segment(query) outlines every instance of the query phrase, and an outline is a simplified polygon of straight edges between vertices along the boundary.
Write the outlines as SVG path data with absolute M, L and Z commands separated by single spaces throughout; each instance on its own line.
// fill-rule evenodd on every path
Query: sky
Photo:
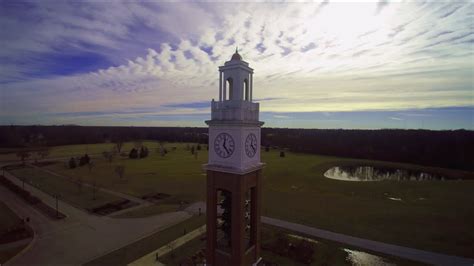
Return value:
M 261 119 L 269 127 L 376 129 L 380 128 L 474 129 L 474 4 L 470 1 L 379 1 L 353 2 L 329 1 L 309 3 L 259 3 L 183 2 L 177 3 L 117 1 L 41 1 L 25 2 L 0 0 L 0 124 L 90 125 L 149 126 L 206 126 L 203 120 L 210 119 L 210 100 L 218 97 L 218 67 L 229 61 L 237 46 L 244 60 L 254 69 L 253 99 L 260 103 Z

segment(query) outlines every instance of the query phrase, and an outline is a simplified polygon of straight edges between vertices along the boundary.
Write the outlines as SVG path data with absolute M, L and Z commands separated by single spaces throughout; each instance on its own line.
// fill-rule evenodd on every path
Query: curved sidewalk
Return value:
M 319 229 L 303 225 L 272 218 L 262 216 L 262 222 L 267 224 L 288 229 L 297 232 L 320 238 L 334 241 L 369 250 L 391 255 L 402 258 L 434 265 L 474 265 L 474 259 L 455 256 L 447 255 L 426 251 L 375 241 L 359 238 L 341 234 Z

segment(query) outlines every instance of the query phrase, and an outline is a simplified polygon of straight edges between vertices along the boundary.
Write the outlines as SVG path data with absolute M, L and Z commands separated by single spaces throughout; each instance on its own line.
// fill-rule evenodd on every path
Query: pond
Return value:
M 325 177 L 338 180 L 347 181 L 381 181 L 385 180 L 396 181 L 431 181 L 440 180 L 442 181 L 447 179 L 446 177 L 439 174 L 413 170 L 392 168 L 369 166 L 338 166 L 329 169 L 324 174 Z

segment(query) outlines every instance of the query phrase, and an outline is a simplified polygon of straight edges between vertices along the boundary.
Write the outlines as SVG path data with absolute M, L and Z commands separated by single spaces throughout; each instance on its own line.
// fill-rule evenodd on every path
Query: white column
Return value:
M 219 101 L 220 101 L 224 100 L 222 98 L 222 71 L 219 71 Z
M 250 74 L 249 83 L 250 83 L 249 86 L 250 95 L 249 96 L 249 101 L 252 102 L 253 85 L 253 73 Z
M 224 80 L 223 83 L 223 101 L 227 100 L 226 99 L 226 94 L 227 88 L 226 90 L 227 84 L 226 80 Z M 225 79 L 225 76 L 224 77 Z

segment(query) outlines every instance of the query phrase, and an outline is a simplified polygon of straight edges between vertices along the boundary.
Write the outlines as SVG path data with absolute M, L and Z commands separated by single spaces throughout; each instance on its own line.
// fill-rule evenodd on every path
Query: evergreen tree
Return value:
M 137 149 L 133 148 L 132 149 L 129 154 L 129 158 L 133 159 L 137 159 L 138 157 L 138 153 Z

